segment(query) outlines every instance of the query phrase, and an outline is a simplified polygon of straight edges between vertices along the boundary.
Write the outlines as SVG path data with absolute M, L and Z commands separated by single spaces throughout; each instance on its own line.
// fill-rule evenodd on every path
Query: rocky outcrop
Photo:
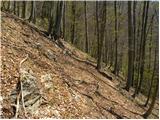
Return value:
M 21 77 L 22 89 L 24 101 L 25 109 L 26 107 L 27 112 L 32 112 L 38 108 L 40 106 L 41 102 L 42 101 L 40 92 L 36 82 L 37 81 L 35 76 L 33 74 L 31 70 L 29 71 L 25 69 L 24 68 L 21 72 Z M 18 86 L 12 91 L 11 96 L 11 101 L 13 105 L 16 105 L 17 101 L 18 89 L 19 91 Z M 20 109 L 22 106 L 22 102 L 20 97 Z

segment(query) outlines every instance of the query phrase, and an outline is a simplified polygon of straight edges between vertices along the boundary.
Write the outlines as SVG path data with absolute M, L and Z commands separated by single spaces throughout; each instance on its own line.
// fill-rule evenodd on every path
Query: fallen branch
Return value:
M 17 96 L 17 100 L 16 111 L 15 116 L 17 119 L 19 110 L 19 106 L 20 96 L 21 98 L 22 104 L 25 115 L 26 116 L 25 104 L 24 103 L 23 89 L 22 81 L 21 70 L 22 65 L 28 58 L 28 53 L 27 56 L 20 62 L 19 67 L 19 77 L 17 85 L 18 95 Z

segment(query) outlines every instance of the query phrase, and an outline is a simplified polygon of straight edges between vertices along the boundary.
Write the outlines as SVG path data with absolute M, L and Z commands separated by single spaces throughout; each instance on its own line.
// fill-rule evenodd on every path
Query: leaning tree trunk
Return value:
M 154 91 L 151 104 L 149 108 L 143 115 L 144 118 L 146 118 L 150 115 L 152 111 L 156 101 L 156 97 L 159 89 L 159 79 L 157 77 L 157 81 L 155 91 Z
M 157 77 L 156 80 L 156 87 L 152 97 L 152 100 L 149 108 L 143 115 L 144 118 L 147 118 L 151 113 L 155 104 L 156 100 L 157 94 L 159 91 L 159 77 Z M 155 61 L 154 66 L 156 66 L 156 68 L 155 68 L 158 73 L 159 71 L 159 66 L 155 65 L 156 63 L 156 54 L 159 50 L 158 42 L 159 38 L 158 40 L 159 36 L 159 34 L 157 34 L 156 41 L 155 55 L 155 59 L 154 63 Z M 158 16 L 157 18 L 157 23 L 158 21 Z
M 154 80 L 155 73 L 156 67 L 157 63 L 156 65 L 157 61 L 157 57 L 156 52 L 157 52 L 157 48 L 156 47 L 155 52 L 154 65 L 153 73 L 152 74 L 151 83 L 148 94 L 146 102 L 144 106 L 146 107 L 149 101 L 152 89 Z

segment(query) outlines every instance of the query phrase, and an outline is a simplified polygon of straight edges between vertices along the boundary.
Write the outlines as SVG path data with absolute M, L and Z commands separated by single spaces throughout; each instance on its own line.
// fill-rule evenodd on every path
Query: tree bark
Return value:
M 155 48 L 155 55 L 154 62 L 154 66 L 152 75 L 151 82 L 148 94 L 146 102 L 144 106 L 146 107 L 148 103 L 150 98 L 151 92 L 153 85 L 155 73 L 156 69 L 157 61 L 157 55 L 156 54 L 157 50 Z
M 14 6 L 13 10 L 15 15 L 16 15 L 16 1 L 14 1 L 13 6 Z
M 36 8 L 35 1 L 31 1 L 31 13 L 29 18 L 29 22 L 31 22 L 32 21 L 35 25 L 36 21 L 36 13 L 35 8 L 36 10 L 35 6 Z
M 114 1 L 114 7 L 115 21 L 115 57 L 114 70 L 113 72 L 116 76 L 117 74 L 117 60 L 118 58 L 117 59 L 118 55 L 117 52 L 118 54 L 117 47 L 117 39 L 118 29 L 117 16 L 117 1 Z
M 11 12 L 10 11 L 10 4 L 11 4 L 9 0 L 8 2 L 7 11 Z
M 71 31 L 71 43 L 74 44 L 75 34 L 75 11 L 76 7 L 75 9 L 76 5 L 75 7 L 75 1 L 72 1 L 72 18 Z
M 20 1 L 17 1 L 17 14 L 19 18 L 20 16 Z
M 86 40 L 85 45 L 85 52 L 88 53 L 89 51 L 88 38 L 88 32 L 87 19 L 87 6 L 86 1 L 84 1 L 84 5 L 85 19 L 85 36 Z
M 54 28 L 53 35 L 55 40 L 58 40 L 61 36 L 61 27 L 60 29 L 61 25 L 62 12 L 63 10 L 62 11 L 63 7 L 63 1 L 58 1 L 57 5 L 56 16 Z
M 135 56 L 136 52 L 135 51 L 136 47 L 135 49 L 136 39 L 136 1 L 134 1 L 133 4 L 133 53 L 134 51 L 133 58 L 133 68 L 132 81 L 132 86 L 134 86 L 134 81 L 135 67 Z
M 106 1 L 101 2 L 102 4 L 102 8 L 100 12 L 100 16 L 101 14 L 100 19 L 101 17 L 100 26 L 100 32 L 99 30 L 100 34 L 99 32 L 100 37 L 99 35 L 98 48 L 98 56 L 97 65 L 97 69 L 100 71 L 102 68 L 102 56 L 103 48 L 104 36 L 106 21 Z
M 137 93 L 137 90 L 139 81 L 137 80 L 139 80 L 139 76 L 140 64 L 140 51 L 141 47 L 138 46 L 142 45 L 139 43 L 141 42 L 140 35 L 140 31 L 141 33 L 140 29 L 141 25 L 141 21 L 140 18 L 138 18 L 138 23 L 137 34 L 136 47 L 137 47 L 136 50 L 136 57 L 135 55 L 136 59 L 135 63 L 136 61 L 136 67 L 135 65 L 137 76 L 135 80 L 136 80 L 135 83 L 135 90 L 133 95 L 132 96 L 134 99 Z M 139 17 L 141 15 L 141 7 L 140 7 L 138 15 Z
M 65 18 L 66 20 L 66 12 L 65 14 L 66 8 L 66 2 L 64 2 L 63 11 L 63 37 L 65 41 L 65 23 L 66 25 L 65 21 L 66 22 Z
M 149 59 L 148 70 L 150 73 L 151 67 L 151 58 L 152 44 L 152 39 L 153 35 L 152 37 L 153 33 L 153 24 L 154 14 L 153 14 L 150 22 L 150 26 L 148 29 L 148 32 L 150 27 L 150 29 L 151 33 L 150 37 L 149 41 L 150 39 L 149 44 Z M 147 31 L 147 33 L 146 36 L 148 33 Z
M 128 1 L 128 48 L 129 46 L 128 50 L 129 48 L 128 53 L 128 76 L 126 86 L 125 88 L 128 92 L 130 89 L 132 81 L 133 67 L 133 52 L 134 54 L 133 49 L 133 41 L 132 32 L 133 34 L 132 29 L 132 22 L 131 7 L 131 3 L 132 5 L 131 1 Z
M 154 91 L 152 99 L 151 104 L 149 108 L 143 115 L 144 118 L 146 118 L 150 115 L 152 111 L 156 101 L 156 97 L 159 89 L 159 78 L 157 78 L 156 81 L 157 81 L 155 91 Z
M 26 1 L 22 1 L 22 18 L 24 18 L 25 20 L 26 14 Z
M 48 33 L 49 36 L 52 32 L 53 27 L 54 25 L 54 21 L 53 23 L 54 19 L 54 1 L 51 1 L 51 3 L 49 7 L 50 8 L 49 19 Z
M 142 37 L 143 37 L 142 40 L 143 38 L 142 43 L 142 48 L 141 46 L 142 49 L 141 54 L 141 58 L 140 63 L 141 61 L 140 74 L 140 79 L 138 87 L 137 94 L 138 94 L 141 89 L 143 79 L 144 75 L 144 71 L 145 59 L 144 61 L 145 55 L 145 51 L 146 37 L 146 29 L 147 23 L 148 15 L 149 1 L 147 1 L 146 5 L 145 16 L 143 17 L 145 17 L 144 21 L 145 19 L 144 24 L 144 28 L 142 32 L 143 32 Z

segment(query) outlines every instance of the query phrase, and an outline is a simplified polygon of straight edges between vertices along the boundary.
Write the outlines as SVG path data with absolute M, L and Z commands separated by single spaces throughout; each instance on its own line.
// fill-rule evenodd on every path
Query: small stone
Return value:
M 44 74 L 46 75 L 42 75 L 41 78 L 41 82 L 46 82 L 47 80 L 47 82 L 52 80 L 51 74 Z
M 44 74 L 46 75 L 42 75 L 41 78 L 41 82 L 43 83 L 45 88 L 48 89 L 53 88 L 53 86 L 51 74 Z
M 56 61 L 56 57 L 52 51 L 48 49 L 49 50 L 45 51 L 44 55 L 49 59 L 52 60 Z

